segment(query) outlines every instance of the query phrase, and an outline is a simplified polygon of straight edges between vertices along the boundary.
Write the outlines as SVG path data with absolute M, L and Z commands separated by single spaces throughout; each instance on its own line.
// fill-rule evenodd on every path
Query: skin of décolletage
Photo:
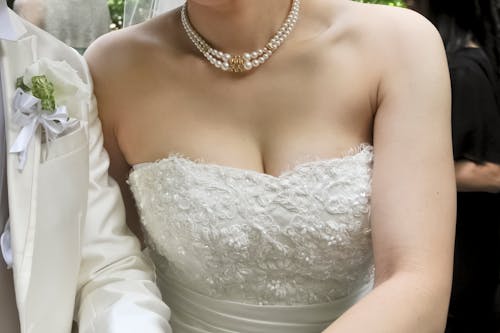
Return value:
M 331 325 L 325 332 L 418 333 L 444 332 L 451 282 L 455 213 L 455 188 L 450 125 L 450 86 L 445 54 L 439 34 L 429 22 L 417 13 L 404 9 L 358 3 L 346 0 L 302 0 L 299 19 L 291 35 L 264 65 L 245 73 L 228 73 L 214 67 L 200 54 L 187 37 L 180 23 L 180 10 L 174 10 L 144 23 L 100 38 L 85 54 L 92 72 L 105 136 L 105 144 L 111 158 L 110 171 L 121 187 L 126 202 L 128 225 L 140 236 L 137 214 L 126 180 L 132 165 L 158 160 L 175 153 L 221 165 L 278 175 L 287 170 L 295 162 L 310 158 L 327 159 L 337 157 L 361 143 L 373 144 L 375 153 L 372 184 L 371 219 L 376 276 L 375 288 Z M 188 14 L 193 27 L 215 48 L 234 55 L 262 48 L 281 25 L 290 8 L 290 0 L 188 0 Z

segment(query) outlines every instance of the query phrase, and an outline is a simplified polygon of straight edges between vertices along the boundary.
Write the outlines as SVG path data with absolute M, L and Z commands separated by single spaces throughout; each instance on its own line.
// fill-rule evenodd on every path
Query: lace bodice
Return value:
M 314 304 L 331 302 L 344 297 L 370 283 L 373 269 L 370 225 L 369 220 L 371 187 L 372 147 L 364 144 L 358 150 L 341 158 L 303 163 L 277 177 L 257 172 L 193 161 L 174 155 L 154 163 L 141 164 L 130 174 L 129 182 L 136 199 L 148 244 L 160 275 L 179 282 L 185 287 L 213 298 L 253 304 L 273 305 Z

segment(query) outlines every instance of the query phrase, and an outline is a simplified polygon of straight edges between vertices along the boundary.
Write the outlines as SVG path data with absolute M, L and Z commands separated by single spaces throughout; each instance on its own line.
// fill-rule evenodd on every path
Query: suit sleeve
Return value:
M 103 138 L 95 98 L 93 98 L 88 117 L 89 155 L 89 183 L 88 202 L 86 222 L 82 227 L 81 267 L 76 304 L 76 312 L 80 333 L 134 333 L 138 332 L 157 333 L 171 332 L 168 321 L 170 314 L 168 307 L 162 302 L 160 293 L 154 281 L 155 277 L 152 267 L 141 253 L 139 243 L 126 226 L 124 208 L 119 189 L 114 180 L 108 176 L 109 157 L 103 147 Z

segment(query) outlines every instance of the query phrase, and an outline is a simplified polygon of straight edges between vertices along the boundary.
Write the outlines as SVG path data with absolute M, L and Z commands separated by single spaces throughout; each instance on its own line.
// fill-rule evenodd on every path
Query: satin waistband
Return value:
M 356 292 L 346 297 L 330 303 L 309 305 L 256 305 L 212 298 L 193 291 L 170 279 L 161 277 L 160 287 L 165 301 L 172 311 L 171 323 L 174 333 L 320 333 L 350 307 L 371 290 L 371 284 L 365 286 Z

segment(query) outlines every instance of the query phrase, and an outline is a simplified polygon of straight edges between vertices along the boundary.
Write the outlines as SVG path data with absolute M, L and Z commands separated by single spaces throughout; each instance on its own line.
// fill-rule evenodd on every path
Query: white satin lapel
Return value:
M 23 171 L 18 170 L 18 157 L 14 154 L 7 154 L 7 171 L 9 202 L 9 210 L 11 227 L 12 245 L 14 260 L 14 273 L 16 289 L 16 294 L 22 322 L 24 304 L 30 280 L 35 232 L 37 200 L 36 196 L 38 171 L 41 148 L 41 134 L 38 130 L 29 147 L 26 165 Z M 24 74 L 25 69 L 37 60 L 36 47 L 37 40 L 36 36 L 28 36 L 15 42 L 3 40 L 0 41 L 0 64 L 2 68 L 2 81 L 6 130 L 7 152 L 13 143 L 20 130 L 19 126 L 12 122 L 12 108 L 16 79 Z
M 23 35 L 28 31 L 26 29 L 19 18 L 9 9 L 4 1 L 0 1 L 0 39 L 4 39 L 12 41 L 16 41 Z

